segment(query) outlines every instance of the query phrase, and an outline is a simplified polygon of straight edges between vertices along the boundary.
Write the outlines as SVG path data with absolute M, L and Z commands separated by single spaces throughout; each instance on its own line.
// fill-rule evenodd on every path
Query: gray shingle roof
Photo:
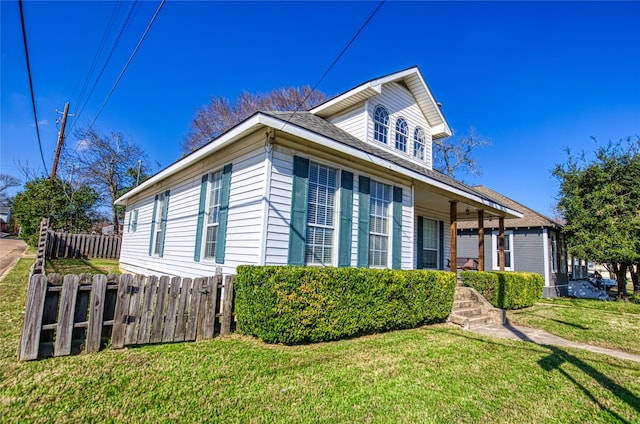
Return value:
M 499 204 L 510 207 L 491 195 L 477 190 L 455 179 L 437 171 L 432 170 L 396 155 L 385 149 L 370 143 L 366 143 L 343 130 L 328 121 L 309 112 L 260 112 L 266 115 L 273 117 L 313 132 L 341 143 L 378 157 L 388 160 L 402 167 L 425 176 L 439 182 L 462 191 Z M 513 210 L 519 210 L 517 207 Z
M 562 228 L 563 224 L 557 221 L 535 211 L 507 197 L 484 186 L 473 186 L 473 189 L 495 199 L 501 204 L 515 210 L 519 211 L 523 214 L 523 218 L 511 218 L 505 219 L 505 228 L 549 227 Z M 477 221 L 458 221 L 458 229 L 477 229 Z M 498 220 L 489 221 L 485 219 L 485 228 L 498 228 Z

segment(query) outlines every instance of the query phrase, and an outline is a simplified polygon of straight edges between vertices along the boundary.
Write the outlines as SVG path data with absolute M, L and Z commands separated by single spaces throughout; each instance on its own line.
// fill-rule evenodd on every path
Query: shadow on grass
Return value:
M 47 261 L 47 268 L 48 273 L 69 274 L 91 273 L 92 274 L 108 274 L 104 270 L 95 266 L 90 260 L 82 259 L 66 259 L 64 260 L 51 260 Z
M 583 385 L 560 366 L 565 362 L 574 366 L 590 377 L 602 387 L 610 392 L 615 396 L 635 410 L 640 413 L 640 399 L 630 391 L 618 384 L 590 365 L 560 348 L 556 346 L 548 345 L 540 345 L 552 351 L 549 355 L 537 362 L 543 369 L 549 371 L 557 370 L 566 378 L 577 387 L 602 410 L 607 412 L 620 422 L 625 423 L 629 422 L 610 409 Z M 504 326 L 521 340 L 525 341 L 534 342 L 528 336 L 512 326 Z

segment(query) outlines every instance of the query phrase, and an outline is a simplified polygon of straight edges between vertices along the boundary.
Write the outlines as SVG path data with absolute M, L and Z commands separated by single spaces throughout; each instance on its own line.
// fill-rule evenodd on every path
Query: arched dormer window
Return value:
M 425 150 L 425 134 L 423 128 L 417 127 L 414 132 L 414 141 L 413 156 L 421 160 L 424 160 Z
M 403 118 L 399 118 L 396 122 L 395 143 L 395 148 L 403 152 L 406 152 L 407 147 L 408 127 L 407 123 Z
M 389 115 L 386 109 L 382 105 L 377 105 L 374 111 L 374 139 L 382 143 L 387 144 L 387 138 L 389 123 Z

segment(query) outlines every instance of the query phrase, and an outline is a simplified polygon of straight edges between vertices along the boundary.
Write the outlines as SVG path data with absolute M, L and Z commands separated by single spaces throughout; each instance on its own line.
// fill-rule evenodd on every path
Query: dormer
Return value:
M 432 169 L 432 140 L 451 136 L 451 131 L 438 105 L 416 66 L 365 83 L 331 99 L 311 110 L 310 112 L 327 120 L 360 140 L 388 150 L 396 155 Z

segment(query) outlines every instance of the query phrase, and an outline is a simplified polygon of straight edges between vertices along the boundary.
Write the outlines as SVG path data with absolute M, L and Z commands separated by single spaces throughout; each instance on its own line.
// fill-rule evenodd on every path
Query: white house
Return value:
M 432 170 L 432 140 L 452 135 L 438 104 L 418 69 L 413 67 L 362 84 L 306 112 L 258 112 L 196 151 L 166 168 L 117 200 L 116 204 L 127 205 L 120 265 L 127 271 L 145 274 L 164 274 L 191 277 L 213 274 L 219 266 L 228 275 L 240 264 L 374 267 L 404 269 L 422 268 L 448 270 L 449 259 L 456 259 L 456 230 L 458 220 L 482 216 L 500 219 L 522 217 L 520 213 L 458 181 Z

